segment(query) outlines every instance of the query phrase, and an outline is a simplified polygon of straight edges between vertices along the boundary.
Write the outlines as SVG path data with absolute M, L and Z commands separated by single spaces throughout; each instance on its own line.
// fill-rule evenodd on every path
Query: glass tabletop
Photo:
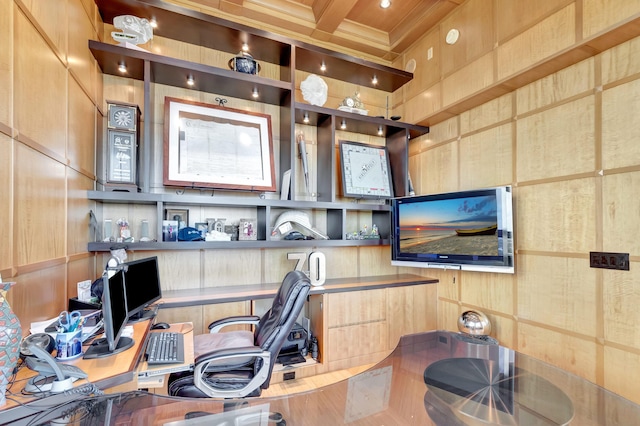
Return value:
M 433 331 L 403 337 L 391 355 L 368 370 L 343 381 L 310 391 L 282 397 L 236 399 L 229 400 L 176 398 L 152 394 L 142 391 L 91 397 L 76 397 L 54 407 L 45 407 L 14 424 L 44 425 L 52 419 L 64 419 L 66 424 L 89 425 L 156 425 L 179 426 L 210 425 L 394 425 L 565 425 L 629 425 L 640 421 L 640 406 L 577 376 L 525 355 L 486 341 L 451 332 Z

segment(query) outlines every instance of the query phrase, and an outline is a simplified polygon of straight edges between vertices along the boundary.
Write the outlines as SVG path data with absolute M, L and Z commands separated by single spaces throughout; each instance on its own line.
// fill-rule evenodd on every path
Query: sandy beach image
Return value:
M 400 243 L 400 250 L 405 253 L 427 253 L 450 254 L 492 256 L 498 255 L 498 239 L 496 235 L 457 236 L 454 231 L 453 235 L 450 234 L 431 239 L 427 241 L 412 241 L 416 239 L 407 240 Z

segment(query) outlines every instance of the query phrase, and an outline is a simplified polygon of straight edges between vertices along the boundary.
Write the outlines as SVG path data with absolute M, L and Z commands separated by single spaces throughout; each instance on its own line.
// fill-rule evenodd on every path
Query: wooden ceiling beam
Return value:
M 324 8 L 320 11 L 314 9 L 314 13 L 316 20 L 316 28 L 320 31 L 329 33 L 333 33 L 340 25 L 352 9 L 356 4 L 358 0 L 331 0 L 323 2 Z

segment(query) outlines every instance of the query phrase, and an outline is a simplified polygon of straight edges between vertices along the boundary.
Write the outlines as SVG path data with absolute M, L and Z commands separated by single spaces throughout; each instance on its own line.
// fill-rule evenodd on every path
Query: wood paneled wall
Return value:
M 87 200 L 86 191 L 93 188 L 94 178 L 96 120 L 102 87 L 101 78 L 86 41 L 97 37 L 101 30 L 93 0 L 0 0 L 0 146 L 4 154 L 0 162 L 2 189 L 0 196 L 0 220 L 4 224 L 0 246 L 0 271 L 4 280 L 18 283 L 8 294 L 9 300 L 21 321 L 24 334 L 28 334 L 30 322 L 54 317 L 66 306 L 68 297 L 76 296 L 76 282 L 95 277 L 95 258 L 86 251 L 89 234 L 89 210 L 94 207 Z
M 515 275 L 428 271 L 438 278 L 438 327 L 457 331 L 456 319 L 463 310 L 474 308 L 486 312 L 494 325 L 493 335 L 508 346 L 566 369 L 636 402 L 640 402 L 640 332 L 637 326 L 637 307 L 640 302 L 640 245 L 636 230 L 640 227 L 640 200 L 635 189 L 640 183 L 640 120 L 640 38 L 636 38 L 433 125 L 430 134 L 411 143 L 409 165 L 417 193 L 423 194 L 508 184 L 513 184 L 517 254 Z M 639 17 L 640 5 L 637 1 L 606 2 L 593 0 L 532 2 L 523 0 L 469 1 L 404 54 L 404 62 L 415 57 L 427 76 L 418 68 L 419 77 L 395 94 L 404 100 L 404 115 L 417 119 L 477 92 L 498 80 L 509 77 L 585 38 L 596 35 L 623 20 Z M 631 261 L 630 271 L 614 271 L 589 268 L 589 251 L 629 252 Z M 452 47 L 443 43 L 444 34 L 454 26 L 461 31 L 460 42 Z M 434 58 L 428 62 L 424 54 L 433 46 Z M 478 6 L 492 4 L 484 10 Z

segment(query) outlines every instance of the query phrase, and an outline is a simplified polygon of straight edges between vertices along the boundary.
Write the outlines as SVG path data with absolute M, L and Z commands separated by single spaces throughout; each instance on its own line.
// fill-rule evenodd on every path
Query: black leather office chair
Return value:
M 196 397 L 239 398 L 250 396 L 260 396 L 262 389 L 268 389 L 272 370 L 279 352 L 303 307 L 310 290 L 310 280 L 302 271 L 291 271 L 285 277 L 273 301 L 271 308 L 262 317 L 254 316 L 236 316 L 215 321 L 209 325 L 210 333 L 194 336 L 195 364 L 194 371 L 187 374 L 174 374 L 169 378 L 168 393 L 173 396 Z M 222 327 L 238 324 L 253 324 L 254 331 L 241 331 L 219 332 Z

